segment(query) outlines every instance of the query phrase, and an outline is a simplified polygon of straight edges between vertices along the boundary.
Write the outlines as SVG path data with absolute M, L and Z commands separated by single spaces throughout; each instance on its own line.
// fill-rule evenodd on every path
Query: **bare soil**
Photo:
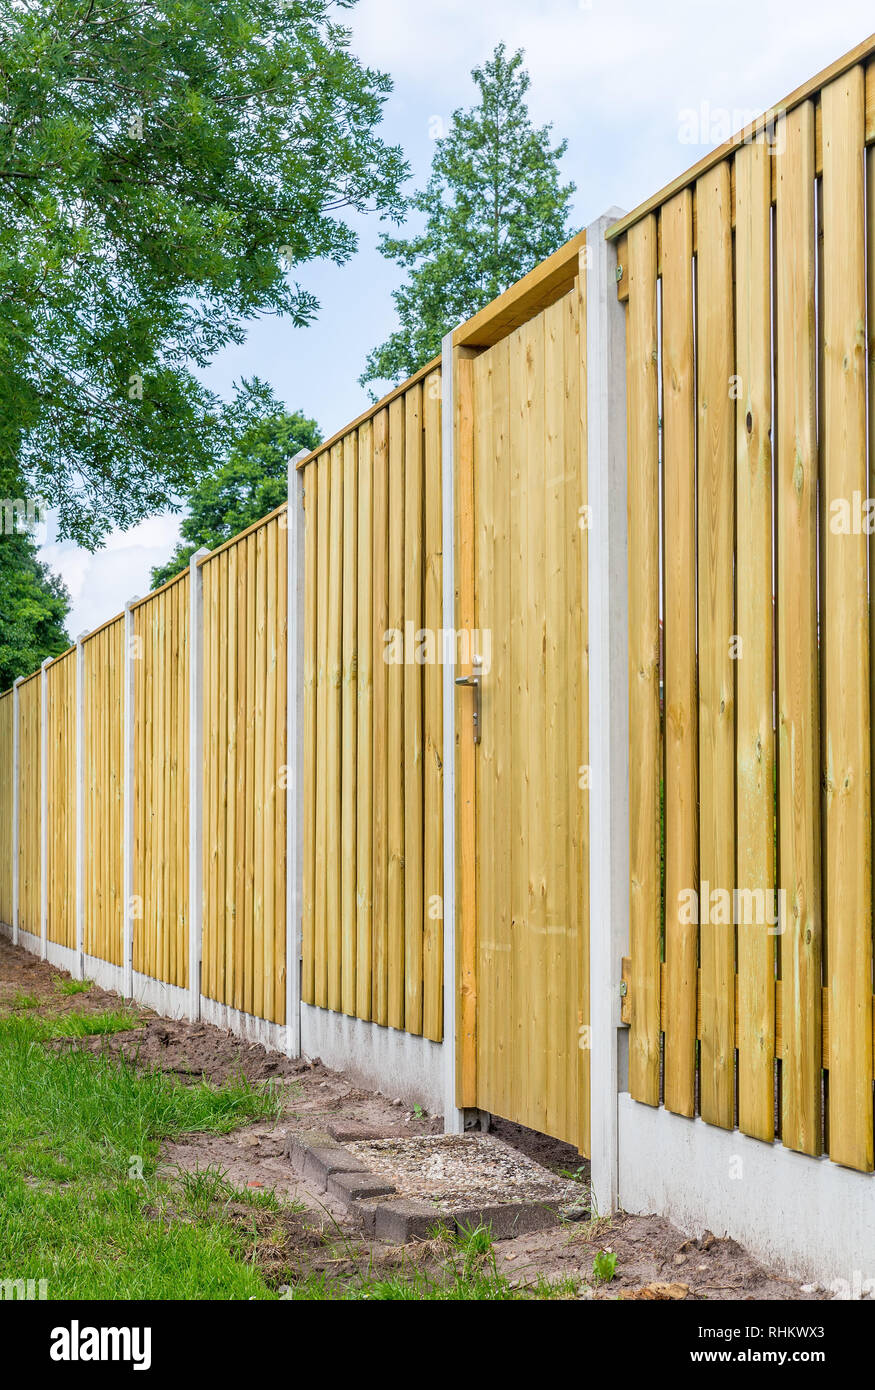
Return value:
M 407 1263 L 423 1263 L 434 1253 L 427 1247 L 388 1247 L 367 1241 L 345 1209 L 294 1173 L 284 1151 L 288 1134 L 296 1130 L 328 1129 L 338 1140 L 363 1142 L 442 1133 L 441 1117 L 413 1114 L 393 1098 L 355 1086 L 343 1073 L 330 1071 L 318 1061 L 291 1060 L 207 1024 L 166 1020 L 143 1008 L 131 1006 L 132 1030 L 76 1040 L 73 1045 L 130 1059 L 137 1066 L 160 1069 L 186 1083 L 203 1077 L 216 1085 L 241 1075 L 254 1082 L 270 1081 L 284 1089 L 283 1112 L 277 1123 L 252 1125 L 227 1135 L 193 1134 L 164 1146 L 165 1172 L 218 1166 L 237 1189 L 274 1191 L 299 1207 L 278 1212 L 230 1204 L 227 1215 L 251 1235 L 252 1251 L 269 1281 L 277 1284 L 313 1271 L 340 1278 L 357 1267 L 382 1272 Z M 660 1217 L 619 1215 L 611 1219 L 569 1223 L 495 1242 L 498 1269 L 521 1287 L 539 1279 L 580 1281 L 574 1298 L 800 1300 L 829 1298 L 825 1290 L 800 1285 L 766 1269 L 734 1241 L 707 1235 L 693 1241 Z M 95 987 L 71 996 L 60 994 L 57 982 L 67 975 L 0 938 L 0 1013 L 12 1009 L 18 995 L 36 996 L 39 1012 L 98 1011 L 127 1007 L 117 994 Z M 504 1142 L 563 1179 L 574 1173 L 585 1184 L 588 1166 L 571 1146 L 497 1119 L 492 1131 Z M 608 1249 L 617 1255 L 616 1277 L 601 1287 L 592 1278 L 594 1255 Z

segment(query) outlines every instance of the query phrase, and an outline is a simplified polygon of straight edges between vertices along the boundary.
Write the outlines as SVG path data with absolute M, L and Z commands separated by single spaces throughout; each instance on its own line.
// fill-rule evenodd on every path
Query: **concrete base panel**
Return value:
M 318 1058 L 329 1068 L 345 1071 L 360 1085 L 412 1105 L 418 1102 L 430 1113 L 442 1114 L 444 1097 L 443 1044 L 309 1005 L 301 1004 L 301 1044 L 303 1056 L 311 1059 Z
M 622 1093 L 619 1098 L 619 1199 L 622 1209 L 633 1214 L 658 1213 L 695 1238 L 708 1229 L 718 1237 L 729 1236 L 748 1248 L 759 1259 L 801 1281 L 835 1286 L 836 1294 L 854 1298 L 875 1290 L 875 1175 L 861 1173 L 772 1144 L 641 1104 Z

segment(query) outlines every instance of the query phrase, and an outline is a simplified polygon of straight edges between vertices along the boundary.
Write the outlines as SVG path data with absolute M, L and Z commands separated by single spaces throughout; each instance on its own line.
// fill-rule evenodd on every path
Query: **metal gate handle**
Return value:
M 455 678 L 455 685 L 460 686 L 472 687 L 474 692 L 473 729 L 473 741 L 476 746 L 481 742 L 481 701 L 482 661 L 480 657 L 475 655 L 472 660 L 472 673 L 468 676 Z

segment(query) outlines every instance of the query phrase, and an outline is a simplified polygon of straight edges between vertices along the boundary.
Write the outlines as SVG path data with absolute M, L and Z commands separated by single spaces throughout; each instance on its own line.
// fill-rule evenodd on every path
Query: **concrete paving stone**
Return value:
M 373 1173 L 345 1172 L 336 1172 L 328 1177 L 327 1190 L 329 1195 L 347 1203 L 365 1197 L 375 1197 L 394 1194 L 397 1190 L 393 1184 L 385 1178 Z

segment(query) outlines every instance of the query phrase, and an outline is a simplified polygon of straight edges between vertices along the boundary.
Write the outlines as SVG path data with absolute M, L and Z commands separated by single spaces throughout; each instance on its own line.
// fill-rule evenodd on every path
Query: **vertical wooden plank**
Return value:
M 502 734 L 493 711 L 493 668 L 490 662 L 484 669 L 481 697 L 481 742 L 476 755 L 477 794 L 475 804 L 477 932 L 477 977 L 480 982 L 477 1013 L 477 1102 L 483 1109 L 505 1114 L 500 1097 L 504 1056 L 498 1038 L 498 1016 L 502 1006 L 500 995 L 501 944 L 496 938 L 497 913 L 500 890 L 493 846 L 498 821 L 495 792 L 495 767 L 497 747 Z M 496 591 L 495 560 L 495 504 L 496 468 L 494 430 L 499 426 L 493 407 L 493 351 L 489 350 L 473 360 L 473 449 L 475 625 L 476 633 L 493 628 Z M 471 714 L 469 702 L 463 710 L 462 737 L 469 736 Z M 479 646 L 479 636 L 471 642 Z
M 152 970 L 156 978 L 164 978 L 164 967 L 167 926 L 167 870 L 164 848 L 164 829 L 166 822 L 168 795 L 168 768 L 167 749 L 170 730 L 167 707 L 168 684 L 167 679 L 165 618 L 163 595 L 155 601 L 157 629 L 156 674 L 158 693 L 158 713 L 156 729 L 157 745 L 155 749 L 157 780 L 156 817 L 155 824 L 156 846 L 156 912 L 157 936 Z M 222 739 L 221 720 L 221 686 L 219 696 L 219 739 Z M 111 818 L 107 817 L 107 830 L 111 832 Z M 107 757 L 111 756 L 107 740 Z
M 289 755 L 287 744 L 288 709 L 288 515 L 282 514 L 272 523 L 276 532 L 276 647 L 277 651 L 276 680 L 277 688 L 275 718 L 274 769 L 274 845 L 273 859 L 275 877 L 274 938 L 274 990 L 272 1019 L 279 1024 L 286 1024 L 286 974 L 291 965 L 287 959 L 286 904 L 286 875 L 288 870 L 286 856 L 287 777 L 281 777 L 281 769 L 288 769 Z
M 629 230 L 626 256 L 629 287 L 626 342 L 627 386 L 627 451 L 630 739 L 630 952 L 633 972 L 629 1050 L 629 1093 L 637 1100 L 654 1106 L 659 1104 L 660 1066 L 661 859 L 660 786 L 662 771 L 662 740 L 660 716 L 659 543 L 660 515 L 657 284 L 657 217 L 649 215 Z
M 527 499 L 528 471 L 527 452 L 526 341 L 522 328 L 509 338 L 509 567 L 510 571 L 509 628 L 510 660 L 510 804 L 516 809 L 510 830 L 509 860 L 510 874 L 511 966 L 511 1024 L 512 1040 L 510 1074 L 507 1079 L 510 1113 L 521 1116 L 528 1113 L 528 1065 L 526 1055 L 527 966 L 525 937 L 528 914 L 528 865 L 527 842 L 528 810 L 528 695 L 526 649 L 526 613 Z
M 424 821 L 423 886 L 424 929 L 423 954 L 423 1034 L 432 1040 L 441 1041 L 443 1033 L 443 889 L 442 662 L 439 646 L 442 617 L 441 374 L 435 371 L 425 381 L 423 396 L 424 436 L 424 496 L 425 514 L 424 537 L 424 624 L 434 643 L 434 658 L 424 669 Z
M 475 776 L 476 763 L 472 732 L 471 691 L 461 687 L 456 690 L 455 724 L 456 730 L 456 969 L 457 989 L 456 1012 L 456 1102 L 459 1109 L 477 1104 L 477 942 Z M 473 633 L 475 625 L 475 568 L 473 454 L 473 353 L 467 349 L 455 349 L 453 356 L 454 451 L 456 504 L 455 547 L 455 606 L 457 634 Z
M 319 498 L 319 465 L 315 461 L 307 464 L 304 475 L 305 539 L 305 625 L 304 648 L 304 804 L 302 920 L 302 1001 L 309 1004 L 314 1004 L 315 897 L 316 889 L 316 790 L 318 606 L 317 594 L 319 578 L 317 562 Z M 290 962 L 288 968 L 295 968 L 295 963 Z
M 771 156 L 765 142 L 742 146 L 735 158 L 736 222 L 736 473 L 737 633 L 740 652 L 736 667 L 737 731 L 737 886 L 740 894 L 760 895 L 769 916 L 772 911 L 775 883 L 774 827 L 773 632 L 772 462 L 770 212 Z M 738 1120 L 741 1131 L 769 1142 L 774 1138 L 775 1024 L 775 938 L 768 924 L 740 914 L 738 925 Z
M 342 445 L 337 444 L 330 451 L 331 483 L 328 599 L 326 754 L 326 881 L 327 1007 L 336 1011 L 341 1009 L 342 938 L 341 933 L 341 878 L 344 849 L 341 836 L 342 813 L 341 758 L 342 724 L 342 662 L 343 493 L 344 489 Z
M 181 986 L 185 985 L 188 884 L 187 859 L 185 848 L 187 828 L 188 724 L 188 690 L 184 680 L 185 658 L 187 647 L 187 627 L 185 615 L 188 598 L 188 575 L 175 586 L 174 598 L 175 606 L 176 648 L 174 674 L 178 715 L 177 752 L 176 806 L 171 831 L 171 851 L 174 855 L 177 890 L 175 913 L 175 952 L 172 964 L 172 983 Z M 133 774 L 136 778 L 136 762 Z
M 373 424 L 368 420 L 359 428 L 357 447 L 358 484 L 357 546 L 357 727 L 356 740 L 357 760 L 356 783 L 356 969 L 354 1010 L 359 1019 L 371 1019 L 372 979 L 372 850 L 374 815 L 373 796 L 373 748 L 372 735 L 374 646 L 373 641 Z
M 357 432 L 351 431 L 343 440 L 343 608 L 342 631 L 343 664 L 342 675 L 342 806 L 341 819 L 343 854 L 341 898 L 341 1005 L 344 1012 L 353 1016 L 356 1010 L 356 967 L 357 921 L 356 898 L 357 857 L 356 850 L 358 632 L 357 627 L 358 449 Z
M 327 858 L 328 832 L 327 743 L 329 694 L 328 689 L 328 610 L 331 499 L 333 487 L 330 452 L 324 452 L 315 463 L 319 473 L 317 572 L 318 641 L 317 646 L 317 685 L 316 800 L 315 855 L 316 875 L 314 901 L 314 1003 L 325 1008 L 328 1000 Z
M 218 691 L 219 638 L 218 629 L 218 581 L 221 556 L 204 563 L 202 567 L 204 591 L 203 596 L 205 629 L 204 704 L 204 726 L 207 755 L 204 772 L 204 908 L 202 950 L 202 994 L 215 999 L 215 936 L 218 850 L 216 818 L 219 795 Z
M 244 944 L 244 1008 L 246 1012 L 255 1014 L 256 939 L 255 934 L 256 854 L 255 825 L 257 782 L 256 755 L 256 704 L 258 697 L 259 672 L 258 668 L 257 543 L 255 533 L 246 536 L 246 630 L 247 636 L 246 659 L 246 785 L 245 872 L 243 918 Z
M 404 403 L 402 397 L 396 397 L 389 405 L 389 629 L 393 644 L 388 670 L 388 1023 L 395 1028 L 404 1028 L 404 717 L 404 677 L 403 651 L 397 650 L 404 637 L 404 512 L 405 470 Z
M 823 457 L 825 513 L 831 520 L 825 538 L 825 640 L 824 644 L 826 751 L 826 906 L 830 1035 L 829 1080 L 829 1153 L 834 1161 L 866 1172 L 873 1169 L 871 800 L 867 538 L 862 527 L 836 525 L 836 503 L 854 508 L 858 499 L 867 496 L 866 377 L 867 372 L 864 165 L 864 70 L 857 66 L 822 91 L 823 145 L 824 273 L 823 313 L 825 445 Z
M 419 654 L 423 616 L 423 467 L 422 384 L 414 383 L 405 394 L 404 581 L 405 649 L 409 641 L 414 650 L 404 653 L 404 931 L 405 1028 L 408 1033 L 421 1034 L 423 1003 L 423 670 Z
M 787 1147 L 815 1154 L 821 1149 L 821 965 L 820 802 L 817 640 L 817 462 L 815 408 L 814 110 L 806 101 L 779 122 L 777 173 L 777 408 L 778 416 L 777 505 L 778 715 L 779 763 L 778 796 L 780 884 L 786 894 L 786 919 L 781 937 L 782 1019 L 782 1141 Z
M 572 984 L 578 1005 L 574 1022 L 576 1050 L 576 1140 L 581 1153 L 591 1157 L 591 1087 L 589 1033 L 591 1023 L 590 980 L 589 833 L 589 793 L 580 786 L 580 769 L 590 765 L 589 726 L 588 534 L 584 510 L 588 503 L 587 436 L 587 280 L 589 265 L 584 247 L 579 251 L 578 276 L 566 323 L 566 357 L 568 426 L 567 435 L 569 456 L 575 461 L 566 496 L 569 568 L 577 577 L 569 608 L 569 633 L 568 640 L 570 679 L 578 693 L 576 712 L 569 710 L 569 744 L 571 751 L 571 772 L 577 796 L 572 824 L 569 863 L 573 921 L 577 932 L 577 974 Z
M 237 843 L 238 741 L 239 679 L 240 675 L 239 646 L 240 605 L 239 600 L 239 558 L 242 546 L 234 545 L 226 552 L 228 571 L 227 621 L 224 639 L 227 651 L 227 738 L 224 759 L 226 771 L 225 794 L 225 858 L 222 897 L 224 908 L 222 928 L 222 948 L 227 979 L 222 1001 L 232 1005 L 240 997 L 235 946 L 236 928 L 236 887 L 240 857 Z
M 371 1011 L 373 1020 L 384 1025 L 388 1022 L 388 673 L 385 638 L 389 622 L 389 439 L 388 412 L 385 408 L 376 414 L 373 421 L 373 791 L 373 818 L 372 889 L 373 894 Z
M 660 212 L 663 259 L 664 538 L 665 754 L 665 950 L 667 1013 L 665 1031 L 664 1096 L 667 1109 L 690 1117 L 694 1112 L 696 1047 L 697 927 L 682 911 L 685 894 L 698 890 L 698 823 L 696 647 L 695 390 L 693 350 L 692 257 L 692 196 L 688 188 L 671 199 Z
M 567 555 L 566 498 L 569 466 L 574 462 L 567 437 L 565 343 L 566 296 L 540 314 L 544 337 L 544 512 L 541 572 L 544 577 L 543 647 L 545 743 L 541 777 L 543 801 L 541 818 L 546 838 L 544 849 L 544 954 L 546 1070 L 544 1132 L 564 1137 L 568 1132 L 568 1081 L 576 1060 L 576 1034 L 569 1005 L 577 971 L 572 967 L 577 945 L 569 895 L 568 862 L 572 806 L 567 770 L 577 750 L 569 742 L 568 706 L 577 702 L 576 683 L 569 678 L 568 605 L 571 578 Z
M 275 951 L 278 865 L 275 859 L 275 820 L 278 765 L 276 745 L 278 674 L 277 588 L 278 584 L 277 549 L 277 523 L 274 518 L 259 529 L 258 536 L 264 538 L 265 600 L 267 614 L 265 630 L 264 785 L 263 795 L 264 835 L 262 866 L 264 911 L 262 952 L 264 976 L 262 1003 L 262 1017 L 275 1021 L 274 1005 L 276 964 Z
M 161 851 L 164 864 L 165 904 L 161 980 L 169 979 L 171 957 L 174 947 L 176 918 L 175 911 L 175 885 L 173 860 L 170 851 L 170 839 L 175 810 L 175 742 L 177 730 L 177 715 L 173 674 L 173 647 L 175 638 L 173 628 L 173 588 L 162 593 L 161 599 L 164 616 L 162 662 L 165 684 L 167 741 L 164 753 L 165 781 L 165 816 L 161 831 Z M 121 731 L 121 718 L 114 722 L 114 730 Z
M 733 1128 L 735 1119 L 735 972 L 736 950 L 734 922 L 735 856 L 735 716 L 734 659 L 735 420 L 730 388 L 735 366 L 733 331 L 733 287 L 730 164 L 724 160 L 697 180 L 698 452 L 698 582 L 700 866 L 701 894 L 719 892 L 707 915 L 700 900 L 701 1053 L 700 1058 L 700 1103 L 702 1118 L 724 1128 Z
M 154 900 L 153 885 L 154 828 L 154 688 L 155 682 L 154 667 L 153 604 L 147 604 L 142 608 L 143 660 L 145 668 L 142 748 L 144 772 L 143 787 L 143 862 L 142 890 L 144 901 L 142 931 L 143 948 L 141 969 L 148 974 L 152 974 L 151 946 L 153 927 Z M 90 709 L 86 709 L 86 778 L 89 769 L 90 739 L 87 732 Z M 86 821 L 90 821 L 91 796 L 86 793 Z M 87 667 L 86 661 L 86 699 L 88 690 Z
M 527 718 L 527 843 L 528 861 L 525 995 L 528 1004 L 523 1015 L 527 1025 L 528 1095 L 527 1114 L 530 1126 L 542 1132 L 546 1126 L 547 1058 L 547 837 L 547 808 L 545 772 L 547 758 L 545 665 L 546 619 L 545 485 L 544 470 L 545 426 L 545 338 L 544 315 L 540 315 L 524 327 L 526 423 L 526 478 L 520 501 L 526 512 L 525 580 L 526 584 L 524 661 L 528 686 Z
M 266 887 L 265 880 L 266 754 L 266 711 L 268 660 L 267 564 L 265 527 L 260 527 L 254 534 L 255 556 L 255 674 L 254 825 L 253 894 L 252 930 L 253 950 L 252 1011 L 256 1016 L 263 1017 L 266 981 L 265 976 Z
M 236 699 L 234 716 L 235 730 L 235 755 L 232 773 L 234 780 L 234 836 L 233 925 L 233 1007 L 242 1011 L 245 1003 L 245 856 L 246 852 L 247 734 L 248 709 L 246 700 L 248 655 L 248 606 L 247 599 L 249 582 L 247 542 L 243 540 L 237 548 L 236 606 Z

